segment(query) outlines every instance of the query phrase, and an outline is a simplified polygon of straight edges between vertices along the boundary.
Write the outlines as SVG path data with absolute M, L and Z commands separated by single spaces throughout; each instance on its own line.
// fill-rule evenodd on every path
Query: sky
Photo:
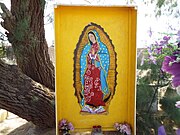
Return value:
M 143 0 L 137 0 L 135 1 L 137 2 L 132 4 L 137 5 L 137 47 L 140 48 L 141 48 L 147 45 L 149 43 L 154 41 L 157 36 L 156 37 L 156 33 L 161 32 L 169 32 L 170 29 L 169 26 L 178 30 L 180 30 L 180 19 L 176 18 L 174 18 L 171 16 L 162 16 L 159 18 L 155 18 L 154 10 L 155 8 L 155 4 L 151 4 L 147 5 L 144 4 Z M 53 15 L 54 5 L 60 4 L 64 4 L 89 5 L 127 5 L 127 0 L 52 0 L 48 0 L 48 4 L 46 9 L 45 12 L 45 16 L 51 14 L 53 18 Z M 54 23 L 49 23 L 47 19 L 49 18 L 45 18 L 45 25 L 46 39 L 48 43 L 49 47 L 50 46 L 54 43 Z M 6 5 L 6 6 L 10 8 L 10 0 L 0 0 L 0 2 L 4 2 Z M 149 31 L 150 31 L 155 34 L 150 39 L 149 35 Z M 180 6 L 180 0 L 179 1 L 178 0 Z M 53 34 L 48 34 L 51 33 Z

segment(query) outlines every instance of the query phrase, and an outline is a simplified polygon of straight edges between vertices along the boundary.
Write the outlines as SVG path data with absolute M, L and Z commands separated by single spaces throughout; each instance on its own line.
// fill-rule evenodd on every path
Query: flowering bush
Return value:
M 166 72 L 171 74 L 172 75 L 173 75 L 172 81 L 172 85 L 176 88 L 176 87 L 180 86 L 180 29 L 177 34 L 172 34 L 168 36 L 164 36 L 163 39 L 158 42 L 157 40 L 154 44 L 152 44 L 147 48 L 150 62 L 154 63 L 155 64 L 162 64 L 162 68 L 161 68 L 163 72 Z M 164 61 L 161 61 L 162 60 Z
M 63 120 L 59 121 L 58 127 L 59 131 L 63 133 L 63 135 L 69 135 L 69 131 L 72 130 L 70 131 L 74 130 L 74 127 L 72 123 L 67 121 L 66 119 L 61 119 Z
M 142 58 L 142 61 L 139 61 L 139 65 L 137 69 L 146 75 L 139 75 L 137 86 L 137 115 L 137 126 L 139 134 L 143 134 L 144 130 L 149 135 L 152 127 L 157 135 L 164 132 L 174 134 L 175 129 L 171 128 L 174 127 L 179 128 L 180 119 L 179 109 L 180 107 L 180 67 L 180 30 L 177 34 L 168 34 L 160 33 L 164 36 L 148 46 L 147 49 L 141 50 L 146 54 L 138 58 Z M 150 128 L 146 128 L 148 124 Z M 158 126 L 163 123 L 163 126 Z M 160 108 L 157 107 L 158 103 Z M 146 102 L 142 102 L 142 98 L 144 101 Z M 156 35 L 155 39 L 158 36 Z M 179 132 L 179 129 L 177 131 Z
M 163 39 L 158 42 L 157 40 L 154 44 L 152 44 L 147 48 L 149 57 L 149 61 L 155 64 L 159 64 L 162 66 L 160 71 L 168 73 L 171 75 L 172 75 L 172 86 L 176 89 L 178 94 L 179 94 L 180 84 L 180 29 L 177 34 L 173 34 L 164 36 Z
M 114 126 L 115 129 L 121 133 L 128 134 L 126 135 L 131 135 L 131 128 L 129 124 L 125 123 L 115 123 Z

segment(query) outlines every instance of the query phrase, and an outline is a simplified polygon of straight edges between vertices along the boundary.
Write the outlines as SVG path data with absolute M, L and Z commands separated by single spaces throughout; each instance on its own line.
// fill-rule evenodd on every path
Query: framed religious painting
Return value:
M 83 6 L 57 5 L 55 9 L 55 37 L 56 59 L 56 100 L 57 132 L 58 130 L 58 125 L 61 120 L 66 120 L 73 124 L 74 130 L 73 132 L 91 131 L 93 127 L 99 125 L 103 131 L 111 131 L 115 130 L 113 125 L 118 122 L 128 122 L 132 129 L 132 134 L 135 133 L 135 82 L 136 60 L 136 20 L 137 12 L 134 6 L 129 7 L 125 6 Z

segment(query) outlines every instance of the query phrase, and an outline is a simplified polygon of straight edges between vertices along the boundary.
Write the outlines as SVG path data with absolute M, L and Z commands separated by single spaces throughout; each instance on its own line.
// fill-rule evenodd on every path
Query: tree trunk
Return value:
M 36 125 L 42 127 L 55 127 L 55 109 L 54 92 L 51 92 L 48 90 L 54 91 L 55 87 L 54 67 L 50 59 L 48 52 L 48 48 L 47 43 L 45 39 L 44 20 L 44 12 L 45 0 L 11 0 L 11 11 L 8 10 L 4 4 L 0 2 L 1 10 L 2 8 L 3 13 L 0 13 L 1 17 L 5 21 L 0 24 L 9 32 L 6 32 L 9 41 L 12 45 L 17 61 L 17 66 L 10 66 L 5 64 L 0 61 L 0 107 L 9 111 L 29 121 L 31 121 Z
M 4 17 L 2 14 L 2 19 L 3 17 L 4 21 L 2 25 L 8 32 L 6 33 L 9 41 L 12 45 L 17 60 L 17 64 L 20 69 L 21 69 L 23 73 L 30 77 L 37 82 L 38 82 L 53 90 L 54 92 L 55 86 L 54 67 L 50 59 L 48 52 L 48 48 L 47 43 L 45 38 L 44 21 L 44 14 L 45 0 L 11 0 L 11 12 L 6 9 L 5 11 L 5 7 L 1 7 L 4 13 Z
M 0 76 L 1 74 L 0 81 L 0 108 L 6 109 L 7 110 L 29 121 L 32 121 L 35 125 L 46 128 L 49 127 L 55 127 L 55 106 L 54 93 L 49 91 L 47 88 L 40 84 L 34 81 L 30 78 L 22 73 L 17 67 L 18 66 L 13 66 L 7 65 L 0 61 Z

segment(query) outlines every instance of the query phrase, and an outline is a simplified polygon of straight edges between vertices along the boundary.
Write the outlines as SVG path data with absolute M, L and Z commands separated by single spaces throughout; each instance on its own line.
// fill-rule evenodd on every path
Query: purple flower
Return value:
M 179 128 L 176 132 L 176 135 L 180 135 L 180 130 Z
M 154 56 L 153 55 L 149 55 L 149 57 L 150 61 L 154 64 L 156 64 L 156 60 Z
M 68 127 L 70 130 L 74 130 L 74 127 L 72 123 L 70 122 L 68 123 Z
M 59 123 L 58 127 L 59 129 L 60 130 L 65 131 L 74 130 L 74 127 L 72 123 L 67 121 L 66 119 L 62 119 Z
M 67 120 L 63 119 L 60 121 L 60 126 L 59 124 L 60 127 L 64 126 L 67 122 Z
M 131 126 L 130 128 L 129 124 L 125 123 L 120 124 L 122 123 L 115 123 L 114 126 L 115 129 L 122 133 L 126 133 L 127 135 L 131 135 Z
M 180 30 L 178 30 L 177 35 L 178 36 L 180 36 Z
M 170 39 L 170 37 L 166 36 L 164 36 L 163 39 L 165 41 L 169 41 Z
M 177 101 L 175 105 L 177 108 L 180 108 L 180 101 Z M 180 130 L 180 129 L 179 128 L 179 130 Z
M 131 129 L 129 125 L 127 124 L 125 124 L 125 130 L 124 130 L 127 135 L 131 135 Z
M 150 26 L 150 30 L 149 28 L 148 33 L 149 37 L 152 37 L 152 30 Z
M 175 62 L 176 58 L 176 56 L 166 56 L 164 59 L 162 66 L 162 70 L 171 74 L 174 76 L 172 82 L 173 86 L 176 87 L 179 85 L 180 85 L 180 70 L 179 72 L 180 66 L 180 61 L 179 63 Z
M 166 135 L 166 132 L 164 126 L 163 125 L 159 127 L 158 130 L 158 135 Z
M 161 54 L 163 48 L 162 47 L 162 46 L 158 47 L 154 50 L 155 53 L 160 54 Z
M 168 36 L 164 36 L 162 42 L 161 40 L 159 46 L 163 46 L 169 43 L 167 42 L 169 41 L 171 37 Z
M 152 52 L 152 48 L 150 46 L 146 48 L 148 49 L 147 50 L 150 55 Z
M 178 37 L 177 38 L 178 41 L 180 41 L 180 29 L 177 34 Z
M 163 46 L 167 43 L 163 40 L 159 42 L 161 43 L 158 45 Z
M 178 87 L 180 84 L 180 73 L 176 74 L 173 78 L 172 83 L 174 87 Z

